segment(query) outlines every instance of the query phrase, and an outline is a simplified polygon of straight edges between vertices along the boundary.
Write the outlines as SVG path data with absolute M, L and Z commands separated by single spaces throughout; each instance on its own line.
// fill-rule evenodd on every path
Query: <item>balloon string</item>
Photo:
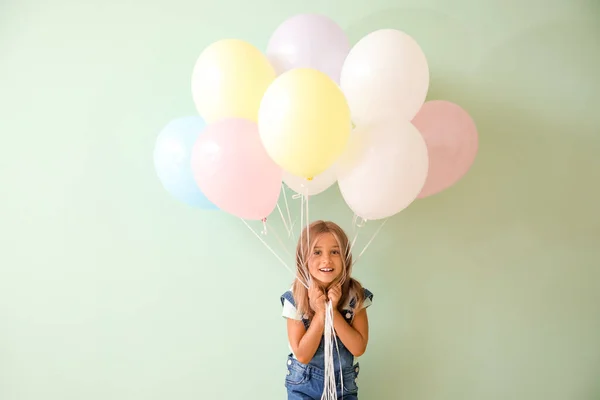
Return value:
M 309 203 L 308 186 L 306 189 L 305 205 L 306 209 L 306 222 L 307 242 L 307 250 L 311 251 L 310 246 L 310 231 L 309 227 L 310 223 L 309 212 Z
M 302 238 L 302 227 L 304 223 L 304 197 L 301 197 L 300 214 L 300 226 L 301 224 L 299 240 L 300 244 L 300 251 L 301 255 L 300 256 L 303 269 L 304 268 L 307 268 L 306 263 L 307 261 L 304 256 L 305 254 L 304 250 L 304 246 Z
M 286 191 L 284 185 L 282 185 L 282 188 L 284 200 L 288 218 L 289 224 L 289 229 L 288 236 L 290 236 L 291 235 L 295 242 L 295 236 L 293 232 L 293 227 L 294 223 L 292 220 L 290 212 L 290 208 L 288 203 Z M 282 218 L 283 220 L 283 216 L 282 214 Z M 280 212 L 281 214 L 281 209 Z
M 290 269 L 290 268 L 279 256 L 265 241 L 243 218 L 240 218 L 244 224 L 248 227 L 252 233 L 254 233 L 256 237 L 260 240 L 283 265 L 289 271 L 308 289 L 308 285 L 299 278 L 295 273 L 295 272 Z
M 341 360 L 337 338 L 334 327 L 333 320 L 333 306 L 331 301 L 326 302 L 326 309 L 324 335 L 325 346 L 324 363 L 324 371 L 325 375 L 324 384 L 324 390 L 321 397 L 321 400 L 337 400 L 337 389 L 335 379 L 335 373 L 333 353 L 333 342 L 337 350 L 340 376 L 341 391 L 343 394 L 343 373 L 341 364 Z
M 293 258 L 293 256 L 290 252 L 286 245 L 283 242 L 283 241 L 277 232 L 273 227 L 272 225 L 268 224 L 267 225 L 269 226 L 270 230 L 274 235 L 280 244 L 286 254 L 291 258 Z
M 353 266 L 356 265 L 356 264 L 367 249 L 381 230 L 383 227 L 387 222 L 389 218 L 388 216 L 382 223 L 372 236 L 368 243 L 365 246 L 361 252 L 358 256 L 353 262 Z
M 273 232 L 276 238 L 288 256 L 293 259 L 293 256 L 283 242 L 283 241 L 275 229 L 271 229 L 271 232 Z M 299 273 L 300 273 L 305 282 L 309 283 L 310 281 L 309 277 L 308 277 L 303 268 L 299 269 Z
M 290 234 L 291 236 L 291 230 L 288 226 L 288 224 L 285 219 L 283 213 L 279 204 L 277 204 L 277 208 L 281 217 L 283 223 L 289 238 Z
M 353 239 L 352 242 L 348 242 L 350 243 L 350 249 L 349 254 L 351 254 L 355 246 L 358 236 L 360 232 L 360 230 L 357 230 Z
M 290 212 L 290 208 L 288 204 L 287 196 L 285 190 L 284 193 L 284 199 L 285 201 L 288 218 L 290 222 L 290 230 L 292 234 L 292 239 L 293 237 L 294 241 L 296 240 L 293 228 L 296 222 L 294 218 L 294 220 L 292 220 Z
M 335 375 L 333 369 L 332 335 L 331 331 L 332 323 L 332 304 L 330 300 L 326 304 L 325 326 L 324 333 L 325 350 L 324 359 L 324 389 L 320 400 L 333 400 L 337 399 L 337 393 L 335 381 Z
M 351 250 L 350 252 L 351 246 L 351 242 L 349 241 L 347 241 L 345 252 L 346 256 L 345 261 L 346 265 L 348 264 L 349 258 L 351 254 Z

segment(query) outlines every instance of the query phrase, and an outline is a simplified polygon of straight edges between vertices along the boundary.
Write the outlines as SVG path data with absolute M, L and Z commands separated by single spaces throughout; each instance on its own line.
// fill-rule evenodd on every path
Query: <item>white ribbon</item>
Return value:
M 335 341 L 335 345 L 338 355 L 338 361 L 340 365 L 340 376 L 341 390 L 343 393 L 343 374 L 341 366 L 341 362 L 338 344 L 333 323 L 333 309 L 331 301 L 326 303 L 325 327 L 324 332 L 325 350 L 324 359 L 324 371 L 325 375 L 324 382 L 324 389 L 321 400 L 337 400 L 337 391 L 335 379 L 335 374 L 333 354 L 333 344 Z

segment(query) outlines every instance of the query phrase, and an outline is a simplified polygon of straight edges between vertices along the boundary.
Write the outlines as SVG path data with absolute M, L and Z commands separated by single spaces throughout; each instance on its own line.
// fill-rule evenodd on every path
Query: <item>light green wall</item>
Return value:
M 321 12 L 336 19 L 354 41 L 375 28 L 401 28 L 414 36 L 429 56 L 432 73 L 430 97 L 455 101 L 467 109 L 478 123 L 482 148 L 468 177 L 443 194 L 418 202 L 389 222 L 356 267 L 356 276 L 376 294 L 371 317 L 371 340 L 359 381 L 363 400 L 591 400 L 600 398 L 600 78 L 600 2 L 591 0 L 510 2 L 425 0 L 319 1 L 230 0 L 214 1 L 167 0 L 111 2 L 4 0 L 0 5 L 0 176 L 2 195 L 0 202 L 0 400 L 284 399 L 286 336 L 278 297 L 289 285 L 291 276 L 239 220 L 222 213 L 196 211 L 173 201 L 162 189 L 153 172 L 152 153 L 155 135 L 172 118 L 194 114 L 189 85 L 193 61 L 207 44 L 224 37 L 243 38 L 264 49 L 270 32 L 285 18 L 300 12 Z M 311 217 L 333 219 L 350 229 L 352 217 L 335 187 L 311 203 Z M 378 225 L 369 223 L 359 238 L 359 248 Z M 283 232 L 276 216 L 273 229 Z

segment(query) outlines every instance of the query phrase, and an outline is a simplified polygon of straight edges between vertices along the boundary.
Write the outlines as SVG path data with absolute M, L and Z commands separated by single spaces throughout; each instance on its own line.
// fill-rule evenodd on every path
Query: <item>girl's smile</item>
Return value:
M 316 239 L 314 248 L 308 262 L 309 271 L 312 277 L 324 284 L 328 285 L 333 282 L 342 274 L 343 268 L 342 256 L 338 242 L 333 234 L 329 233 L 323 233 Z

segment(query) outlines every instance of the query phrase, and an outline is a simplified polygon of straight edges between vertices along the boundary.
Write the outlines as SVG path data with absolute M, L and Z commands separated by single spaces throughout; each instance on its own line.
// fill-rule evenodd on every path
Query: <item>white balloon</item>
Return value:
M 337 181 L 337 177 L 335 169 L 333 167 L 316 176 L 310 181 L 303 177 L 299 177 L 290 173 L 290 172 L 284 170 L 283 175 L 283 181 L 292 190 L 299 194 L 313 196 L 322 193 L 330 187 Z
M 337 164 L 338 172 L 338 184 L 343 198 L 354 213 L 365 220 L 376 220 L 391 216 L 403 210 L 413 202 L 421 191 L 426 181 L 429 163 L 426 143 L 417 128 L 409 122 L 399 118 L 368 128 L 358 128 L 354 130 L 347 150 L 342 156 Z
M 427 60 L 421 48 L 413 38 L 404 32 L 392 29 L 383 29 L 372 32 L 364 37 L 351 49 L 342 67 L 340 85 L 348 101 L 351 110 L 353 122 L 358 126 L 371 124 L 399 115 L 409 122 L 417 113 L 425 101 L 429 86 L 429 68 Z

